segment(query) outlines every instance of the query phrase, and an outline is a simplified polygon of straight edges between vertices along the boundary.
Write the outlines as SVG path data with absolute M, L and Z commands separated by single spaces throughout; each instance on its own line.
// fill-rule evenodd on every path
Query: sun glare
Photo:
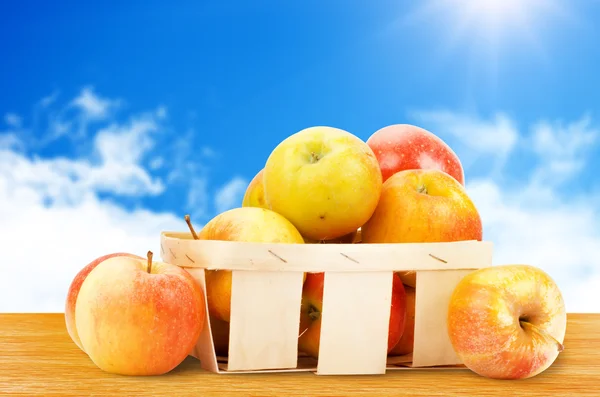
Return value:
M 415 11 L 407 16 L 406 21 L 411 24 L 426 24 L 442 34 L 442 38 L 448 47 L 465 46 L 473 46 L 496 55 L 504 45 L 513 48 L 525 46 L 537 52 L 539 57 L 543 55 L 542 41 L 540 37 L 543 25 L 548 23 L 550 17 L 570 17 L 568 10 L 564 8 L 564 4 L 558 0 L 423 0 Z

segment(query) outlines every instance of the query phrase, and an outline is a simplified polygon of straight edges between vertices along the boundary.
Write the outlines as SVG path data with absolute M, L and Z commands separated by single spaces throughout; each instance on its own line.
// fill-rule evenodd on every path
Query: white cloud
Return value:
M 249 182 L 245 179 L 240 177 L 235 177 L 224 185 L 219 188 L 215 196 L 215 206 L 217 213 L 221 213 L 225 211 L 236 207 L 240 207 L 242 202 L 243 196 L 247 188 Z
M 591 128 L 591 119 L 583 118 L 564 127 L 557 123 L 542 121 L 532 127 L 533 134 L 528 138 L 522 138 L 523 147 L 530 147 L 531 151 L 527 156 L 537 156 L 539 166 L 528 180 L 523 175 L 522 184 L 513 188 L 500 185 L 498 181 L 490 177 L 467 181 L 467 190 L 481 213 L 484 229 L 484 239 L 494 242 L 494 264 L 527 263 L 538 267 L 549 273 L 558 284 L 566 300 L 567 310 L 571 312 L 600 311 L 600 291 L 597 287 L 600 279 L 600 256 L 593 254 L 600 245 L 600 200 L 596 197 L 565 195 L 558 183 L 551 183 L 551 173 L 555 179 L 559 164 L 578 164 L 561 170 L 576 180 L 581 166 L 587 162 L 586 151 L 600 135 L 598 129 Z
M 143 256 L 149 250 L 153 250 L 156 259 L 160 259 L 159 235 L 162 230 L 183 230 L 186 222 L 169 212 L 158 213 L 144 209 L 127 210 L 109 199 L 101 200 L 99 193 L 107 192 L 123 196 L 136 196 L 158 194 L 164 190 L 163 181 L 152 176 L 142 164 L 145 159 L 154 160 L 149 156 L 155 144 L 154 137 L 160 129 L 156 114 L 145 115 L 132 117 L 128 122 L 111 124 L 99 129 L 92 139 L 89 154 L 74 158 L 33 156 L 23 149 L 25 145 L 15 134 L 9 132 L 0 134 L 0 238 L 4 249 L 0 270 L 0 312 L 62 311 L 68 286 L 77 272 L 96 257 L 115 251 L 127 251 Z M 80 104 L 97 117 L 105 113 L 106 105 L 115 101 L 102 99 L 97 103 L 89 96 Z M 74 118 L 67 118 L 64 122 L 72 122 Z
M 120 102 L 119 100 L 110 100 L 97 95 L 92 87 L 84 87 L 78 97 L 76 97 L 71 104 L 81 109 L 86 118 L 93 120 L 101 120 L 107 118 L 111 110 L 119 106 Z
M 42 193 L 32 187 L 20 186 L 10 182 L 2 175 L 0 179 L 0 203 L 2 222 L 0 229 L 0 239 L 3 243 L 3 259 L 0 263 L 0 312 L 63 312 L 66 293 L 73 278 L 80 269 L 95 258 L 111 252 L 124 251 L 144 256 L 148 250 L 152 250 L 160 261 L 159 233 L 164 230 L 182 230 L 182 220 L 168 213 L 159 214 L 143 210 L 128 212 L 109 202 L 101 202 L 90 192 L 76 205 L 59 205 L 45 207 Z
M 532 135 L 530 141 L 534 152 L 541 158 L 542 162 L 534 177 L 543 183 L 559 183 L 579 171 L 584 167 L 589 149 L 596 143 L 600 133 L 599 129 L 592 126 L 592 121 L 589 116 L 585 116 L 578 120 L 565 125 L 558 121 L 551 122 L 547 121 L 541 121 L 535 124 L 532 129 Z
M 445 110 L 436 110 L 434 111 L 422 111 L 412 112 L 412 116 L 421 122 L 426 122 L 430 127 L 433 132 L 439 135 L 449 134 L 461 140 L 464 144 L 481 153 L 500 153 L 504 154 L 510 152 L 517 142 L 519 136 L 517 127 L 513 121 L 506 115 L 502 113 L 495 114 L 493 118 L 489 120 L 484 119 L 468 114 L 461 114 Z
M 9 127 L 20 128 L 22 123 L 22 119 L 21 118 L 18 114 L 14 113 L 6 113 L 4 117 L 5 122 Z

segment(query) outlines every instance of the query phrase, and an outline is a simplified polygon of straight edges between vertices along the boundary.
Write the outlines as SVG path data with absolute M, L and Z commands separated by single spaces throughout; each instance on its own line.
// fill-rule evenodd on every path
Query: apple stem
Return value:
M 195 240 L 198 240 L 198 237 L 191 223 L 190 217 L 189 215 L 185 215 L 185 220 L 190 230 L 192 235 Z
M 556 343 L 557 347 L 559 353 L 563 351 L 564 349 L 564 345 L 557 340 L 545 330 L 538 327 L 526 321 L 520 321 L 520 324 L 522 328 L 528 328 L 532 331 L 536 332 L 543 337 L 552 341 Z
M 428 193 L 427 189 L 425 185 L 422 185 L 418 187 L 417 190 L 418 193 L 426 194 Z
M 148 251 L 147 255 L 148 263 L 147 272 L 150 273 L 151 273 L 152 265 L 153 255 L 152 251 Z

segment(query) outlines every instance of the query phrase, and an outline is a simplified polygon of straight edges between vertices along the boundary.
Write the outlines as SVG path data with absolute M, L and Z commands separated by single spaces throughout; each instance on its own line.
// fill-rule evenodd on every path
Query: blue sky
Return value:
M 593 23 L 600 18 L 600 3 L 579 1 L 543 6 L 541 1 L 506 2 L 504 9 L 485 9 L 471 1 L 433 0 L 418 3 L 391 1 L 363 2 L 346 0 L 325 2 L 158 2 L 3 2 L 0 6 L 0 94 L 0 139 L 3 235 L 12 246 L 25 244 L 26 229 L 35 225 L 46 238 L 35 240 L 48 256 L 59 258 L 55 275 L 48 267 L 37 269 L 54 283 L 18 284 L 25 270 L 5 270 L 4 289 L 22 297 L 23 304 L 3 301 L 0 310 L 61 310 L 62 300 L 74 271 L 105 251 L 122 250 L 143 252 L 157 244 L 156 233 L 165 228 L 184 228 L 182 216 L 189 212 L 200 225 L 222 210 L 239 204 L 247 183 L 262 166 L 273 147 L 290 134 L 312 125 L 330 125 L 348 130 L 366 140 L 375 130 L 392 123 L 413 123 L 431 130 L 451 145 L 464 163 L 468 188 L 483 215 L 485 237 L 495 242 L 497 262 L 528 261 L 543 268 L 560 280 L 573 310 L 600 310 L 586 293 L 600 289 L 600 261 L 592 258 L 592 247 L 600 245 L 599 125 L 600 97 L 598 78 L 600 28 Z M 60 248 L 64 240 L 80 248 L 66 251 Z M 47 297 L 49 304 L 38 303 L 32 296 Z M 12 263 L 28 263 L 15 253 Z

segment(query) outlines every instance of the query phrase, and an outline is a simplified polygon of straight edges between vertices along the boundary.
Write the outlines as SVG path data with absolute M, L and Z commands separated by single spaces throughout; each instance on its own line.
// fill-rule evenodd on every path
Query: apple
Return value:
M 400 271 L 396 273 L 400 276 L 400 277 L 404 285 L 407 286 L 414 288 L 416 287 L 416 271 Z
M 67 332 L 75 344 L 82 350 L 84 350 L 82 346 L 77 332 L 75 311 L 77 298 L 82 284 L 88 275 L 97 265 L 110 258 L 118 256 L 126 256 L 135 258 L 144 259 L 139 256 L 123 252 L 116 252 L 96 258 L 84 267 L 76 274 L 69 287 L 67 294 L 65 305 L 65 320 Z
M 299 351 L 318 359 L 321 327 L 321 318 L 323 298 L 324 277 L 324 273 L 308 273 L 303 288 L 300 322 L 300 330 L 298 344 Z M 388 353 L 393 349 L 402 336 L 406 320 L 406 293 L 403 284 L 398 276 L 394 273 L 393 280 L 389 327 L 388 332 Z M 357 313 L 357 322 L 360 323 L 360 313 Z
M 291 221 L 304 237 L 314 240 L 331 240 L 348 234 L 356 230 L 370 218 L 378 202 L 382 185 L 381 172 L 376 158 L 370 147 L 358 137 L 346 131 L 332 127 L 318 126 L 302 130 L 286 138 L 273 149 L 265 164 L 263 179 L 267 206 Z
M 310 244 L 350 244 L 354 242 L 357 238 L 358 231 L 356 229 L 355 231 L 339 237 L 333 239 L 325 240 L 315 240 L 308 238 L 304 237 L 305 243 Z
M 229 322 L 224 321 L 217 318 L 213 316 L 209 316 L 212 333 L 212 337 L 215 349 L 216 356 L 228 356 L 229 342 L 230 326 Z
M 448 335 L 456 353 L 465 366 L 480 375 L 495 379 L 523 379 L 536 376 L 548 368 L 562 351 L 567 321 L 565 305 L 561 292 L 551 277 L 541 269 L 528 265 L 515 265 L 509 264 L 478 269 L 465 276 L 456 286 L 450 300 L 447 321 Z
M 186 270 L 173 264 L 152 261 L 152 253 L 149 251 L 147 259 L 124 256 L 117 256 L 104 260 L 91 271 L 81 286 L 76 304 L 76 326 L 83 349 L 97 366 L 106 372 L 124 375 L 159 375 L 169 372 L 183 361 L 193 349 L 205 324 L 206 314 L 204 294 L 200 287 Z
M 265 200 L 263 179 L 264 171 L 264 167 L 255 175 L 249 184 L 245 192 L 242 203 L 242 207 L 251 207 L 268 208 Z
M 458 182 L 464 185 L 464 173 L 462 165 L 456 153 L 438 136 L 420 127 L 407 124 L 396 124 L 384 127 L 378 130 L 369 137 L 366 143 L 371 147 L 379 162 L 384 183 L 391 176 L 397 172 L 409 169 L 435 169 L 443 171 L 455 178 Z
M 401 171 L 393 175 L 384 183 L 378 204 L 372 216 L 362 227 L 362 243 L 441 242 L 468 240 L 482 240 L 482 224 L 479 212 L 461 184 L 455 179 L 443 171 L 435 170 L 414 169 Z
M 305 244 L 302 236 L 293 224 L 281 215 L 271 210 L 257 207 L 239 207 L 222 212 L 214 217 L 196 234 L 188 215 L 184 216 L 194 239 L 205 240 L 215 240 L 249 242 L 280 243 L 294 243 Z M 230 270 L 206 270 L 205 274 L 206 280 L 206 289 L 209 312 L 209 316 L 214 316 L 220 320 L 230 322 L 230 309 L 232 276 Z
M 403 285 L 406 293 L 406 319 L 404 329 L 401 337 L 399 341 L 389 353 L 391 355 L 405 355 L 413 352 L 414 342 L 415 311 L 415 295 L 416 291 L 414 287 Z

